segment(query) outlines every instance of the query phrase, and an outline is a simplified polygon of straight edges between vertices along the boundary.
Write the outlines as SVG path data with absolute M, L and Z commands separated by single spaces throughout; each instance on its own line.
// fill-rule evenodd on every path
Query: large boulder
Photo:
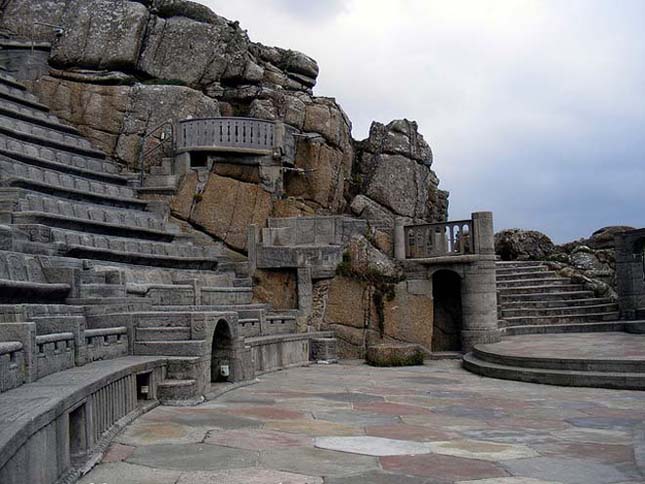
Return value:
M 402 217 L 423 221 L 443 221 L 447 218 L 448 193 L 438 188 L 439 180 L 431 167 L 433 159 L 431 149 L 419 132 L 416 122 L 405 120 L 395 120 L 386 125 L 376 122 L 372 124 L 368 138 L 358 143 L 356 159 L 352 177 L 352 188 L 354 196 L 351 205 L 352 211 L 357 215 L 367 219 L 374 225 L 391 229 L 395 217 Z
M 543 260 L 553 253 L 555 249 L 554 244 L 548 236 L 538 231 L 517 229 L 506 229 L 495 234 L 495 248 L 496 254 L 500 256 L 502 260 Z

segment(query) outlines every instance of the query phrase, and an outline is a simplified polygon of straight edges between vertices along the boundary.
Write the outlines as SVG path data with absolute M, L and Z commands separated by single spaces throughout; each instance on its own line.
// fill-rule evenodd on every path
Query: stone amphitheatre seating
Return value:
M 27 458 L 35 473 L 29 482 L 50 484 L 71 474 L 79 461 L 104 440 L 116 423 L 142 410 L 148 400 L 167 402 L 199 402 L 208 391 L 211 380 L 236 381 L 253 378 L 255 374 L 309 362 L 309 342 L 317 333 L 296 333 L 296 311 L 275 312 L 266 304 L 253 304 L 253 291 L 247 263 L 229 260 L 221 243 L 202 246 L 169 220 L 169 207 L 163 202 L 142 200 L 138 195 L 138 176 L 127 172 L 84 139 L 76 129 L 63 123 L 5 71 L 0 68 L 0 393 L 0 483 L 24 482 L 23 464 Z

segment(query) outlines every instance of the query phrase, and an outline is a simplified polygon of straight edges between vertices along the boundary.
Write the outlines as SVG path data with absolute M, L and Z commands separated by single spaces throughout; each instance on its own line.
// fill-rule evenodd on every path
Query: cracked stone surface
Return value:
M 548 386 L 483 378 L 463 371 L 456 361 L 432 361 L 424 366 L 387 369 L 373 368 L 353 361 L 337 365 L 292 369 L 262 376 L 256 384 L 234 390 L 199 407 L 157 407 L 127 427 L 107 450 L 102 462 L 80 480 L 80 484 L 281 484 L 636 484 L 645 482 L 642 466 L 645 462 L 645 392 Z

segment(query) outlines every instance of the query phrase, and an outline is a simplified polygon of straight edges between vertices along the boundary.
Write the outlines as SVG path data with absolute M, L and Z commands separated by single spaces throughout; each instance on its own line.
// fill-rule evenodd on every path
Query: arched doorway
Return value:
M 224 320 L 220 320 L 217 324 L 214 333 L 212 345 L 211 364 L 211 381 L 216 382 L 221 382 L 230 381 L 231 375 L 231 358 L 233 346 L 231 331 L 228 322 Z
M 459 275 L 452 271 L 446 270 L 441 270 L 434 273 L 432 277 L 433 287 L 433 329 L 431 350 L 435 352 L 458 351 L 462 350 L 461 334 L 462 324 L 461 281 Z

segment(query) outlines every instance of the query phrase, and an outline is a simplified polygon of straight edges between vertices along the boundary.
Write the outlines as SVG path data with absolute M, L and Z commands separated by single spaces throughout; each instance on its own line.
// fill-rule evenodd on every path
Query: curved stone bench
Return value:
M 166 362 L 164 358 L 138 357 L 127 357 L 114 360 L 97 362 L 50 375 L 36 382 L 0 394 L 0 481 L 4 484 L 52 484 L 60 480 L 78 477 L 77 469 L 96 451 L 100 451 L 113 436 L 115 427 L 119 428 L 142 412 L 149 401 L 140 401 L 142 386 L 148 386 L 147 396 L 151 400 L 156 399 L 157 385 L 161 382 Z

